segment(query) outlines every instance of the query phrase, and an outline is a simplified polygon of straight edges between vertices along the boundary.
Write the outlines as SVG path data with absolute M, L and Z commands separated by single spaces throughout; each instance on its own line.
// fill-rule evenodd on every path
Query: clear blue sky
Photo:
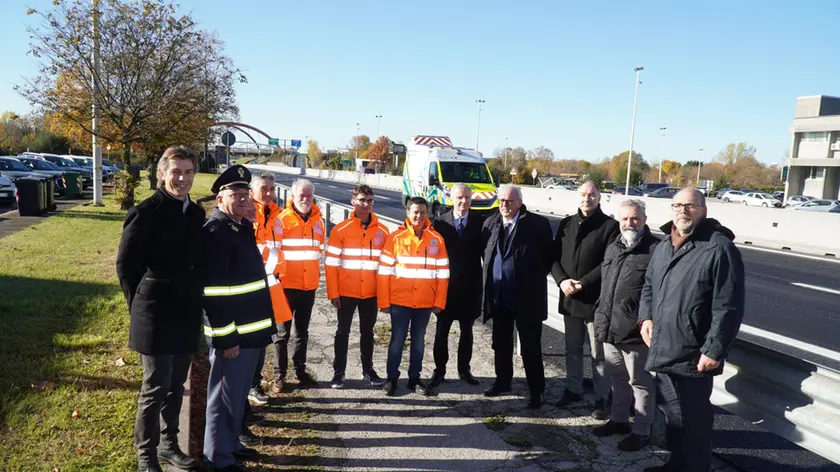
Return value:
M 508 142 L 528 149 L 542 145 L 551 148 L 557 157 L 596 160 L 628 149 L 633 101 L 634 67 L 643 65 L 634 148 L 652 162 L 659 158 L 659 127 L 667 126 L 664 157 L 684 161 L 698 158 L 701 147 L 706 161 L 730 142 L 745 141 L 757 147 L 759 160 L 777 164 L 791 143 L 789 131 L 797 95 L 840 95 L 840 60 L 835 56 L 840 3 L 833 0 L 796 2 L 783 0 L 681 2 L 665 1 L 540 2 L 486 1 L 348 1 L 320 2 L 182 0 L 180 9 L 191 13 L 205 29 L 218 31 L 236 65 L 244 70 L 250 82 L 237 87 L 242 120 L 281 138 L 314 137 L 323 146 L 347 145 L 360 122 L 362 134 L 377 135 L 375 115 L 383 115 L 381 133 L 405 143 L 410 134 L 448 134 L 456 145 L 474 146 L 476 135 L 476 99 L 486 99 L 482 112 L 480 150 L 487 154 Z M 25 4 L 5 0 L 0 7 L 0 27 L 4 48 L 0 82 L 0 108 L 26 113 L 28 106 L 11 87 L 36 71 L 27 55 Z M 27 5 L 48 9 L 48 0 L 30 0 Z

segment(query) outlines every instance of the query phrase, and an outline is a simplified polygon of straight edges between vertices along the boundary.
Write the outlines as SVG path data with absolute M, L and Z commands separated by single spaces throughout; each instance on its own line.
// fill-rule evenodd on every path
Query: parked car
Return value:
M 776 192 L 772 192 L 773 197 L 777 199 L 777 200 L 784 201 L 784 192 L 782 191 L 774 191 Z
M 57 172 L 49 170 L 43 171 L 36 171 L 22 163 L 18 158 L 12 157 L 0 157 L 0 175 L 1 175 L 13 181 L 20 178 L 36 177 L 53 179 L 55 183 L 54 190 L 59 194 L 63 193 L 64 185 L 60 172 L 56 173 Z
M 53 177 L 55 184 L 55 192 L 60 195 L 64 195 L 66 186 L 64 178 L 64 172 L 48 161 L 29 157 L 22 157 L 18 156 L 17 160 L 36 173 L 48 175 Z
M 0 205 L 8 206 L 13 204 L 16 199 L 16 188 L 12 180 L 6 177 L 0 176 Z
M 738 203 L 742 202 L 745 194 L 745 192 L 740 190 L 729 190 L 723 194 L 722 199 L 725 202 L 734 202 Z
M 643 192 L 643 196 L 648 196 L 655 191 L 659 189 L 668 187 L 668 183 L 646 183 L 641 185 L 637 187 Z
M 70 159 L 80 166 L 92 172 L 93 172 L 93 157 L 87 156 L 64 155 L 63 157 Z M 102 171 L 103 173 L 103 182 L 110 182 L 115 176 L 117 172 L 113 171 L 103 163 Z
M 721 199 L 724 194 L 731 189 L 727 187 L 723 187 L 725 188 L 721 188 L 716 191 L 716 197 L 717 199 Z
M 814 198 L 812 197 L 801 195 L 796 195 L 788 198 L 783 206 L 786 208 L 800 205 L 807 202 L 814 200 Z
M 840 206 L 840 201 L 823 199 L 815 199 L 794 207 L 789 208 L 793 210 L 817 212 L 831 212 L 833 213 L 838 212 L 834 209 Z
M 745 194 L 742 201 L 745 206 L 755 206 L 766 207 L 781 208 L 782 204 L 781 200 L 777 199 L 771 194 L 759 192 L 751 192 Z
M 92 170 L 87 169 L 78 165 L 74 161 L 55 154 L 41 153 L 36 155 L 40 158 L 46 160 L 54 164 L 62 170 L 81 173 L 84 188 L 89 188 L 93 183 L 93 175 Z
M 625 188 L 626 186 L 622 185 L 613 188 L 611 192 L 614 195 L 626 195 Z M 638 188 L 634 187 L 630 187 L 629 196 L 643 196 L 643 192 Z
M 661 188 L 645 196 L 652 198 L 667 198 L 669 199 L 674 197 L 681 189 L 677 187 L 664 187 L 666 188 Z

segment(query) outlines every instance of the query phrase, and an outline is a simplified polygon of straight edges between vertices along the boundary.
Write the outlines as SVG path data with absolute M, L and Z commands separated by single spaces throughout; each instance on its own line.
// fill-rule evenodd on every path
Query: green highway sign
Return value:
M 275 146 L 279 145 L 279 138 L 269 138 L 268 140 L 268 144 L 271 145 L 275 145 Z

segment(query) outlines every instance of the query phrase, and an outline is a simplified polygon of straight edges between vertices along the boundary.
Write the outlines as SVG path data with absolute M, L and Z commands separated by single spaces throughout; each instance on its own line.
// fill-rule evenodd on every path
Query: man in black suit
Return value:
M 521 190 L 514 185 L 504 185 L 498 188 L 500 211 L 486 220 L 482 228 L 482 246 L 484 250 L 484 298 L 485 320 L 493 317 L 493 329 L 492 333 L 496 378 L 494 384 L 484 392 L 484 396 L 493 397 L 510 392 L 513 373 L 513 332 L 515 324 L 518 331 L 522 350 L 522 358 L 530 394 L 527 408 L 534 409 L 541 407 L 545 383 L 541 344 L 542 324 L 547 318 L 547 277 L 552 265 L 552 237 L 550 223 L 545 217 L 529 212 L 523 204 Z
M 481 315 L 481 299 L 482 293 L 481 258 L 483 254 L 481 243 L 481 230 L 484 218 L 478 212 L 470 212 L 472 189 L 463 183 L 456 183 L 450 191 L 453 207 L 434 222 L 434 227 L 444 239 L 449 257 L 450 273 L 446 309 L 437 315 L 437 324 L 434 345 L 435 370 L 431 380 L 431 387 L 437 387 L 444 380 L 449 356 L 448 343 L 449 331 L 454 321 L 458 320 L 460 327 L 460 336 L 458 348 L 458 377 L 471 385 L 479 385 L 478 380 L 472 375 L 470 365 L 473 343 L 473 322 Z

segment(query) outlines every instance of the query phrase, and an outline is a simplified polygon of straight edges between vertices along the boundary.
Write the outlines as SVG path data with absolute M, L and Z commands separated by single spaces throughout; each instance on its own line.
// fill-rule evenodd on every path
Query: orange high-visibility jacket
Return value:
M 427 220 L 421 239 L 416 236 L 410 223 L 407 219 L 405 224 L 393 232 L 387 240 L 380 256 L 378 272 L 378 308 L 385 308 L 396 305 L 414 308 L 445 308 L 449 276 L 449 260 L 443 238 Z
M 325 233 L 325 228 L 320 209 L 314 205 L 306 222 L 295 211 L 291 198 L 286 207 L 279 217 L 282 227 L 282 252 L 286 262 L 286 276 L 283 282 L 284 288 L 302 290 L 317 290 L 320 280 L 320 257 L 324 247 Z
M 371 219 L 366 229 L 354 214 L 333 228 L 327 244 L 324 263 L 327 283 L 327 297 L 332 300 L 340 296 L 364 299 L 377 296 L 377 273 L 381 251 L 389 234 L 387 227 L 381 223 L 376 215 L 371 212 Z
M 265 266 L 274 315 L 275 323 L 281 323 L 292 319 L 292 313 L 281 284 L 286 272 L 286 263 L 281 251 L 282 233 L 282 228 L 279 218 L 281 211 L 280 207 L 272 202 L 267 206 L 254 201 L 257 215 L 254 226 L 258 249 L 260 250 Z

